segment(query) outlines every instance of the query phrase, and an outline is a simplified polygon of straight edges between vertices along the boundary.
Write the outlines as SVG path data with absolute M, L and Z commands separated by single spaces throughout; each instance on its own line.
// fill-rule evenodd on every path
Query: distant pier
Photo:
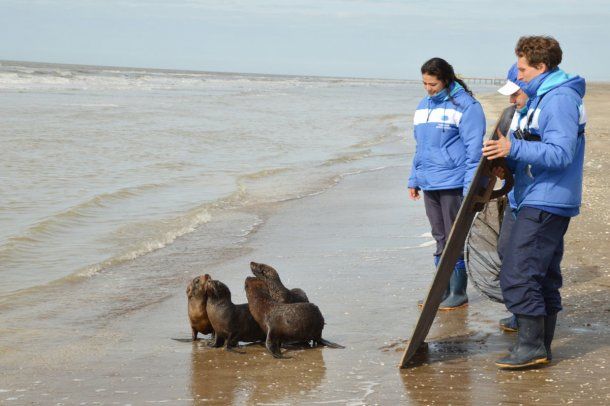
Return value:
M 460 77 L 460 80 L 461 79 L 468 84 L 480 84 L 499 85 L 497 86 L 503 85 L 506 81 L 506 79 L 498 78 L 494 78 L 474 77 Z

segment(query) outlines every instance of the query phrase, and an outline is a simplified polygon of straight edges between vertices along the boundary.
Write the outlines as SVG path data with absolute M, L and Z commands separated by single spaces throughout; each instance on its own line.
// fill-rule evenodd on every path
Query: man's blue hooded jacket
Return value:
M 558 68 L 536 78 L 528 84 L 526 91 L 530 97 L 528 104 L 528 128 L 530 133 L 541 136 L 541 142 L 519 140 L 511 136 L 511 148 L 508 157 L 512 161 L 515 168 L 514 198 L 518 209 L 525 206 L 538 208 L 556 214 L 566 216 L 578 215 L 581 202 L 585 139 L 584 134 L 586 118 L 582 99 L 585 93 L 585 80 L 579 76 L 571 77 Z

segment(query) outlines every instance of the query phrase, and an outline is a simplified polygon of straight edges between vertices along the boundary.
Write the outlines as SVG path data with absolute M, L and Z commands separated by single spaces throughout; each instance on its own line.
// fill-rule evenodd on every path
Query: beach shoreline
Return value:
M 409 202 L 406 185 L 410 163 L 405 155 L 403 165 L 344 176 L 336 185 L 319 194 L 274 204 L 255 213 L 265 220 L 255 229 L 248 231 L 239 244 L 216 247 L 229 252 L 210 269 L 202 269 L 198 245 L 213 229 L 213 223 L 175 241 L 172 245 L 147 255 L 141 266 L 170 266 L 178 256 L 186 263 L 179 271 L 180 288 L 173 281 L 158 298 L 108 321 L 91 320 L 92 332 L 69 323 L 49 328 L 47 337 L 25 349 L 11 341 L 10 328 L 3 327 L 0 344 L 13 350 L 0 353 L 2 363 L 0 401 L 17 404 L 169 403 L 174 404 L 445 404 L 450 397 L 456 404 L 523 403 L 607 404 L 610 400 L 608 361 L 610 354 L 607 293 L 610 287 L 606 253 L 609 235 L 609 212 L 603 188 L 609 151 L 609 121 L 604 114 L 609 109 L 610 84 L 593 84 L 584 100 L 589 114 L 582 214 L 572 221 L 567 237 L 564 261 L 564 311 L 560 314 L 554 347 L 554 360 L 550 367 L 522 372 L 499 372 L 492 363 L 512 343 L 513 335 L 500 333 L 496 321 L 507 314 L 502 304 L 492 303 L 469 286 L 470 305 L 465 309 L 439 314 L 430 332 L 431 352 L 424 366 L 399 371 L 400 357 L 418 315 L 417 300 L 424 296 L 432 277 L 431 260 L 432 244 L 422 202 Z M 243 283 L 250 259 L 276 266 L 286 286 L 303 288 L 326 316 L 325 338 L 346 345 L 345 350 L 319 349 L 289 352 L 293 359 L 274 360 L 259 346 L 245 347 L 243 355 L 205 348 L 202 342 L 190 344 L 170 340 L 189 336 L 184 289 L 187 280 L 205 271 L 222 280 L 232 289 L 234 303 L 244 303 Z M 507 101 L 502 95 L 488 94 L 480 96 L 490 127 Z M 238 213 L 249 219 L 254 213 Z

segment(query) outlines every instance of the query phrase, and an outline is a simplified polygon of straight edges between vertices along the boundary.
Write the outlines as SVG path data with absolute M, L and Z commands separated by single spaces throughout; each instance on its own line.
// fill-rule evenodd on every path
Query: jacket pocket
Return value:
M 445 160 L 449 163 L 454 167 L 458 167 L 464 164 L 466 160 L 466 153 L 465 148 L 462 142 L 458 139 L 451 143 L 452 144 L 445 145 L 441 147 L 441 153 Z
M 440 151 L 441 153 L 441 155 L 446 163 L 451 167 L 455 167 L 456 165 L 454 161 L 451 157 L 446 147 L 441 147 Z
M 542 224 L 550 215 L 550 213 L 544 211 L 539 209 L 528 207 L 526 207 L 520 210 L 523 211 L 523 217 L 528 220 L 535 223 Z

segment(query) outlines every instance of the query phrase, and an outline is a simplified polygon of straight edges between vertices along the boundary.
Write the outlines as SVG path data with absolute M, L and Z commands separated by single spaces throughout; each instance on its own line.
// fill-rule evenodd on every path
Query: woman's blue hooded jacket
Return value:
M 414 116 L 414 133 L 416 145 L 408 187 L 427 191 L 463 188 L 463 193 L 466 193 L 480 159 L 486 127 L 485 117 L 481 106 L 477 100 L 467 93 L 459 83 L 454 82 L 450 87 L 433 96 L 425 97 L 419 104 Z

